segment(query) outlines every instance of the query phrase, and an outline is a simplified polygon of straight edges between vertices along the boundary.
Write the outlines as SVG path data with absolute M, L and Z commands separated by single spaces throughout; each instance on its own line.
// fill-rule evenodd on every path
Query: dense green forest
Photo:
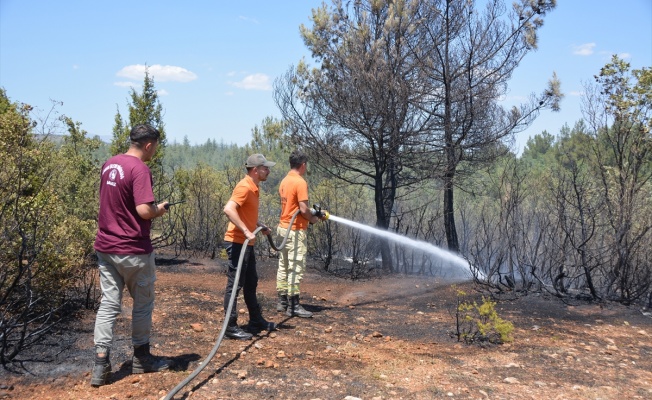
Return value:
M 127 150 L 129 129 L 137 123 L 151 123 L 164 133 L 159 152 L 151 163 L 157 200 L 185 201 L 153 224 L 155 246 L 182 256 L 220 257 L 227 220 L 222 211 L 236 183 L 243 177 L 246 156 L 256 151 L 277 162 L 267 182 L 262 183 L 260 220 L 274 227 L 279 215 L 278 184 L 289 168 L 288 155 L 297 146 L 310 154 L 308 177 L 311 202 L 320 204 L 334 215 L 424 241 L 460 254 L 481 272 L 473 278 L 491 291 L 548 292 L 558 296 L 652 306 L 652 69 L 630 70 L 629 64 L 614 56 L 585 88 L 582 120 L 572 121 L 559 132 L 544 131 L 530 138 L 522 154 L 517 156 L 506 143 L 533 120 L 540 109 L 559 107 L 559 84 L 553 76 L 550 87 L 521 107 L 505 111 L 496 103 L 505 82 L 484 76 L 477 85 L 441 72 L 469 64 L 460 53 L 454 68 L 430 57 L 436 32 L 437 15 L 430 2 L 414 2 L 414 10 L 397 10 L 359 1 L 353 9 L 323 7 L 314 13 L 315 27 L 301 31 L 320 68 L 301 63 L 276 82 L 274 94 L 283 119 L 267 118 L 252 128 L 251 143 L 242 147 L 212 139 L 201 145 L 167 142 L 161 104 L 152 78 L 146 73 L 141 91 L 131 90 L 126 119 L 117 110 L 111 143 L 105 143 L 83 131 L 80 123 L 67 116 L 40 118 L 29 105 L 10 99 L 10 93 L 0 92 L 0 224 L 0 362 L 6 363 L 39 338 L 68 311 L 77 307 L 94 308 L 98 295 L 93 247 L 96 225 L 99 170 L 106 157 Z M 340 277 L 354 279 L 398 273 L 449 276 L 454 272 L 445 261 L 333 222 L 325 222 L 309 228 L 309 267 Z M 546 13 L 521 6 L 514 34 L 501 42 L 527 53 L 535 45 L 536 19 Z M 274 257 L 272 249 L 261 240 L 256 251 Z M 441 91 L 442 76 L 449 80 L 456 92 Z M 474 18 L 461 3 L 458 18 Z M 469 41 L 468 31 L 448 41 Z M 400 11 L 406 17 L 399 22 L 390 18 Z M 494 65 L 494 51 L 485 65 Z M 404 42 L 382 39 L 401 36 Z M 354 31 L 349 24 L 368 28 Z M 505 62 L 515 69 L 518 60 Z M 413 55 L 393 60 L 395 54 Z

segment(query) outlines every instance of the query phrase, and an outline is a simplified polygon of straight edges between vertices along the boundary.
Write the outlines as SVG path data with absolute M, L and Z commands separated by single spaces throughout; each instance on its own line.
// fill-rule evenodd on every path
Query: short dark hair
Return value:
M 141 144 L 150 141 L 159 140 L 161 135 L 159 131 L 155 128 L 148 124 L 140 124 L 133 127 L 130 133 L 130 138 L 131 142 Z
M 299 150 L 295 150 L 290 154 L 289 159 L 290 167 L 293 169 L 297 169 L 302 165 L 300 164 L 306 163 L 308 159 L 306 154 L 303 151 Z

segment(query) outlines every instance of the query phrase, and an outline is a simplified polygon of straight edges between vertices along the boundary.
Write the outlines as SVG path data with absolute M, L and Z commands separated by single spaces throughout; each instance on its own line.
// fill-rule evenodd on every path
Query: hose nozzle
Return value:
M 316 216 L 322 220 L 326 220 L 328 219 L 330 215 L 328 211 L 324 209 L 323 211 L 321 207 L 319 204 L 314 204 L 312 209 L 311 207 L 310 212 L 310 213 L 315 216 Z

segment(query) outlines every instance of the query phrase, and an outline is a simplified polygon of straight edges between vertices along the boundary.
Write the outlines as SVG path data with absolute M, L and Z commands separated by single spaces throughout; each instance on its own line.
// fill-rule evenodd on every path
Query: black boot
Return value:
M 299 304 L 299 295 L 294 295 L 288 298 L 288 307 L 286 313 L 286 315 L 291 317 L 295 316 L 303 318 L 309 318 L 313 316 L 313 313 L 306 310 Z
M 138 374 L 163 371 L 169 369 L 173 364 L 173 360 L 168 359 L 163 357 L 155 356 L 150 353 L 150 344 L 147 343 L 139 346 L 134 346 L 134 354 L 132 358 L 132 373 Z
M 249 311 L 250 319 L 248 325 L 248 331 L 252 333 L 256 334 L 264 330 L 268 331 L 272 331 L 276 329 L 276 323 L 268 321 L 264 319 L 260 310 L 259 305 L 257 308 Z
M 98 387 L 107 384 L 110 376 L 112 367 L 111 367 L 109 350 L 103 350 L 105 351 L 99 354 L 104 354 L 104 357 L 100 357 L 96 351 L 94 362 L 94 365 L 91 378 L 91 386 Z
M 231 325 L 227 325 L 224 336 L 231 339 L 240 340 L 248 340 L 252 339 L 253 335 L 245 331 L 235 324 Z
M 234 289 L 232 290 L 236 290 L 235 296 L 231 310 L 231 315 L 225 315 L 225 318 L 228 318 L 228 323 L 225 331 L 224 336 L 230 339 L 241 340 L 248 340 L 252 339 L 253 335 L 247 332 L 240 328 L 237 324 L 237 299 L 240 289 L 240 288 Z M 231 292 L 227 290 L 225 293 L 224 303 L 224 307 L 225 311 L 228 310 L 229 301 L 230 301 Z
M 278 302 L 276 307 L 276 311 L 279 312 L 285 312 L 287 311 L 288 303 L 288 298 L 287 294 L 284 294 L 280 292 L 278 292 Z

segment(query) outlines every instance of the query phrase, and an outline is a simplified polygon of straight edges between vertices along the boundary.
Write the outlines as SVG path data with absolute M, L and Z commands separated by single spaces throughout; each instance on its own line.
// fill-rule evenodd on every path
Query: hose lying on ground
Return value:
M 187 377 L 166 395 L 165 400 L 171 400 L 179 391 L 196 377 L 208 364 L 216 354 L 223 340 L 228 323 L 228 318 L 225 318 L 219 335 L 216 342 L 211 351 L 204 361 Z M 240 253 L 234 282 L 236 285 L 239 280 L 246 247 L 250 239 L 246 239 L 243 245 L 243 249 Z M 280 245 L 276 246 L 273 242 L 271 231 L 267 238 L 272 248 L 277 251 L 285 246 L 291 229 L 288 229 L 284 238 Z M 237 294 L 237 290 L 232 290 L 225 316 L 231 315 L 232 308 Z M 255 236 L 259 231 L 270 228 L 264 226 L 260 226 L 252 232 Z M 300 210 L 297 210 L 290 221 L 289 225 L 291 227 Z

